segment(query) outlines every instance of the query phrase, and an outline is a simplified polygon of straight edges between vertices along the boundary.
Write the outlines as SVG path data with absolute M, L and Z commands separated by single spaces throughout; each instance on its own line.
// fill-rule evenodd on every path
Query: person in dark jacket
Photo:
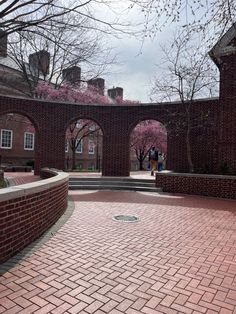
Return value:
M 155 172 L 157 168 L 158 158 L 158 150 L 155 150 L 157 149 L 153 146 L 149 152 L 149 160 L 151 168 L 151 175 L 154 176 L 154 170 Z

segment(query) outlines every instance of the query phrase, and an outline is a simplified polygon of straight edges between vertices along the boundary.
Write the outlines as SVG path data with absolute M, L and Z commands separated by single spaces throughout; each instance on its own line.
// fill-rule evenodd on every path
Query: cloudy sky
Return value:
M 108 32 L 114 30 L 113 26 L 109 29 L 107 25 L 118 26 L 122 31 L 118 32 L 114 31 L 116 36 L 107 36 L 109 45 L 114 48 L 114 51 L 117 56 L 117 63 L 108 69 L 108 73 L 101 75 L 106 81 L 106 88 L 121 87 L 124 89 L 124 99 L 137 100 L 141 102 L 150 102 L 150 95 L 152 83 L 155 76 L 158 76 L 158 66 L 161 62 L 162 56 L 160 45 L 166 45 L 170 42 L 177 25 L 168 21 L 169 25 L 166 25 L 162 32 L 155 32 L 155 25 L 162 25 L 166 19 L 162 17 L 164 3 L 175 3 L 173 12 L 168 15 L 168 9 L 163 12 L 171 18 L 168 19 L 173 19 L 176 12 L 176 1 L 168 0 L 162 2 L 158 0 L 149 1 L 111 0 L 101 1 L 102 6 L 99 1 L 91 1 L 88 6 L 83 6 L 85 16 L 91 12 L 91 17 L 96 16 L 95 21 L 104 21 L 93 26 L 95 31 L 97 30 L 96 25 L 101 26 L 102 31 L 101 34 L 107 34 L 102 28 L 107 26 Z M 143 36 L 142 32 L 145 27 L 145 13 L 149 12 L 148 3 L 157 5 L 152 9 L 154 10 L 154 20 L 150 16 L 148 28 L 156 36 L 152 39 L 146 38 L 142 45 Z M 191 13 L 188 17 L 188 12 L 184 4 L 189 2 L 178 0 L 181 5 L 179 25 L 191 22 Z M 134 2 L 147 3 L 147 7 L 142 10 L 139 5 L 130 6 Z M 75 2 L 75 0 L 61 0 L 61 2 L 67 4 Z M 136 32 L 136 37 L 125 34 L 126 30 L 130 31 L 133 35 Z M 162 11 L 160 17 L 156 12 L 156 6 Z M 205 12 L 198 9 L 198 19 Z M 202 1 L 189 1 L 198 4 Z M 131 26 L 122 28 L 121 25 Z M 158 22 L 156 22 L 156 16 L 158 16 Z M 141 33 L 137 36 L 138 31 Z
M 124 90 L 124 99 L 137 100 L 144 103 L 150 101 L 151 85 L 155 76 L 158 76 L 159 66 L 162 60 L 162 53 L 160 45 L 165 46 L 169 45 L 178 26 L 183 25 L 187 23 L 191 23 L 195 18 L 186 8 L 183 0 L 183 5 L 182 12 L 180 9 L 180 18 L 178 23 L 171 23 L 171 21 L 163 28 L 162 32 L 155 32 L 155 37 L 151 39 L 146 38 L 142 47 L 141 40 L 142 36 L 139 37 L 140 41 L 134 37 L 122 36 L 118 39 L 111 39 L 111 45 L 116 48 L 116 51 L 118 55 L 118 61 L 120 64 L 112 67 L 112 74 L 104 76 L 107 88 L 116 87 L 122 87 Z M 118 5 L 120 10 L 124 12 L 132 23 L 140 23 L 144 28 L 144 15 L 135 7 L 130 10 L 127 10 L 127 1 L 120 0 Z M 197 15 L 196 16 L 200 19 L 206 12 L 206 8 L 198 7 L 199 1 L 193 1 L 198 8 L 196 11 Z M 111 15 L 109 7 L 107 12 L 103 10 L 100 13 L 102 18 Z M 149 25 L 154 25 L 152 20 Z M 164 21 L 160 18 L 160 24 Z M 114 11 L 118 11 L 116 7 Z M 156 3 L 162 3 L 157 1 L 156 1 Z
M 158 68 L 157 66 L 161 59 L 161 53 L 160 44 L 166 44 L 168 39 L 171 37 L 176 26 L 175 24 L 170 24 L 162 30 L 164 31 L 156 33 L 155 39 L 146 38 L 142 46 L 142 41 L 143 35 L 141 34 L 135 38 L 135 36 L 130 36 L 123 34 L 118 35 L 119 38 L 111 37 L 109 39 L 109 43 L 117 55 L 117 65 L 112 66 L 109 70 L 103 77 L 106 83 L 106 88 L 121 87 L 124 89 L 124 98 L 131 100 L 138 100 L 141 102 L 150 102 L 150 94 L 151 82 L 156 74 Z M 125 23 L 129 22 L 132 25 L 130 29 L 131 33 L 137 31 L 144 31 L 144 17 L 139 8 L 135 7 L 128 11 L 128 1 L 121 0 L 113 3 L 112 6 L 108 6 L 107 9 L 96 7 L 96 15 L 105 21 L 109 16 L 111 21 L 113 18 L 122 17 L 118 19 L 118 23 Z M 112 15 L 112 7 L 116 13 L 120 13 Z M 136 24 L 138 28 L 134 28 Z
M 118 53 L 118 60 L 121 63 L 111 68 L 114 69 L 114 73 L 106 76 L 106 86 L 109 88 L 118 86 L 124 88 L 124 99 L 137 100 L 144 102 L 150 102 L 150 95 L 151 83 L 158 70 L 158 65 L 161 61 L 161 53 L 160 44 L 165 44 L 172 34 L 172 30 L 169 26 L 164 32 L 157 34 L 156 38 L 151 40 L 146 40 L 142 46 L 140 41 L 134 38 L 128 38 L 114 40 L 114 45 Z

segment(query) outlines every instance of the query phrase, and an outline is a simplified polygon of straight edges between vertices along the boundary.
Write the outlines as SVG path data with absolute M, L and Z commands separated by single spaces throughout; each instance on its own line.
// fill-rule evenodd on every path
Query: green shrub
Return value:
M 6 180 L 0 180 L 0 190 L 2 188 L 6 188 L 7 186 L 6 182 L 4 181 Z

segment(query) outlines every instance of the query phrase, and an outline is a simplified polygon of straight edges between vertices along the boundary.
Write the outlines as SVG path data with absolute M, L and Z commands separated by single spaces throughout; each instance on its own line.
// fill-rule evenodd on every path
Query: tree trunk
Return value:
M 143 165 L 143 160 L 141 158 L 139 161 L 139 170 L 144 170 Z
M 194 166 L 192 160 L 191 150 L 190 137 L 190 122 L 188 118 L 187 128 L 186 139 L 187 156 L 188 164 L 189 168 L 189 172 L 192 173 L 194 172 Z

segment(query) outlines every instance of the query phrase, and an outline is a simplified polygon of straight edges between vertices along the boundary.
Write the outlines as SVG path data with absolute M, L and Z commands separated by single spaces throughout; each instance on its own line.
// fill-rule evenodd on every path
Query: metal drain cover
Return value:
M 117 221 L 126 222 L 135 222 L 139 221 L 139 218 L 137 216 L 129 215 L 115 215 L 114 217 L 113 215 L 113 220 Z

